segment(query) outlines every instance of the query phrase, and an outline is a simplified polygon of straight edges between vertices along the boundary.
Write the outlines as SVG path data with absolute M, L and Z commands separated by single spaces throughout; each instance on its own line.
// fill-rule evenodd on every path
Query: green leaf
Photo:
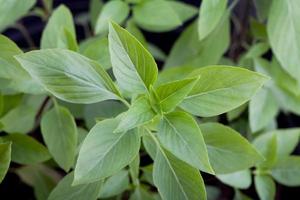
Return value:
M 288 129 L 281 129 L 273 131 L 270 133 L 276 134 L 277 140 L 277 155 L 279 158 L 282 157 L 290 155 L 294 150 L 298 144 L 299 143 L 300 129 L 298 128 L 290 128 Z
M 126 30 L 134 36 L 146 49 L 148 49 L 148 45 L 146 40 L 142 32 L 136 25 L 133 19 L 131 19 L 127 21 L 126 26 Z
M 168 3 L 176 13 L 179 18 L 180 19 L 182 23 L 186 21 L 195 16 L 198 12 L 198 11 L 197 7 L 192 6 L 191 4 L 187 4 L 179 1 L 169 1 Z
M 198 126 L 197 122 L 189 115 L 183 112 L 173 112 L 163 117 L 163 119 L 160 124 L 158 128 L 158 138 L 164 147 L 173 154 L 180 159 L 186 162 L 196 168 L 204 171 L 213 174 L 214 172 L 209 162 L 207 151 L 201 131 Z
M 65 176 L 52 191 L 49 196 L 48 200 L 96 200 L 100 189 L 102 184 L 102 181 L 100 181 L 93 183 L 75 186 L 72 186 L 73 176 L 74 178 L 74 173 L 72 172 Z
M 106 38 L 94 37 L 96 38 L 91 38 L 82 43 L 81 44 L 79 50 L 80 53 L 85 56 L 89 58 L 98 62 L 104 69 L 108 69 L 111 68 L 111 64 L 109 52 L 108 43 L 108 39 Z
M 92 27 L 95 28 L 96 23 L 101 10 L 103 8 L 103 4 L 104 4 L 102 0 L 101 1 L 97 0 L 91 0 L 89 6 L 89 16 Z
M 35 124 L 35 120 L 36 114 L 41 105 L 42 101 L 44 100 L 44 96 L 36 96 L 30 95 L 32 96 L 25 96 L 20 103 L 21 104 L 17 106 L 8 111 L 0 120 L 0 121 L 3 125 L 3 130 L 8 133 L 27 133 L 33 129 Z M 17 96 L 15 97 L 18 99 L 8 98 L 5 100 L 5 104 L 9 104 L 15 101 L 19 101 Z M 8 102 L 8 101 L 12 101 L 12 102 Z M 10 107 L 9 105 L 7 106 Z
M 49 49 L 45 50 L 41 50 L 28 52 L 28 53 L 16 56 L 17 59 L 21 64 L 30 74 L 33 78 L 37 80 L 51 93 L 62 100 L 74 103 L 93 103 L 110 99 L 117 99 L 118 92 L 114 84 L 107 73 L 101 67 L 98 63 L 76 53 L 68 50 L 58 49 Z
M 300 28 L 300 24 L 297 22 L 300 17 L 300 8 L 298 0 L 291 0 L 287 1 L 283 0 L 273 0 L 273 2 L 270 10 L 267 28 L 269 39 L 272 49 L 274 53 L 285 70 L 294 78 L 298 79 L 300 73 L 300 69 L 298 66 L 300 59 L 299 55 L 300 53 L 300 34 L 299 36 Z
M 300 184 L 300 178 L 299 180 L 300 172 L 300 157 L 298 156 L 288 156 L 290 157 L 286 157 L 279 160 L 273 168 L 272 167 L 271 173 L 274 179 L 278 182 L 284 185 L 292 187 L 293 186 L 299 186 Z
M 246 104 L 243 104 L 240 106 L 232 110 L 227 113 L 226 114 L 228 120 L 231 121 L 232 121 L 239 118 L 244 112 L 247 108 L 248 107 L 248 103 L 244 103 Z
M 119 102 L 115 101 L 103 101 L 105 102 L 101 102 L 93 104 L 89 104 L 85 106 L 84 113 L 84 119 L 86 124 L 89 129 L 93 127 L 96 123 L 96 119 L 103 119 L 116 117 L 116 116 L 125 111 L 126 111 L 127 107 L 123 104 Z
M 13 56 L 23 53 L 21 49 L 19 49 L 17 45 L 12 41 L 8 38 L 3 35 L 0 35 L 0 50 L 1 48 L 0 57 L 0 78 L 7 80 L 7 84 L 4 85 L 5 89 L 9 91 L 12 90 L 13 94 L 15 92 L 21 92 L 35 94 L 39 94 L 44 92 L 44 90 L 36 81 L 32 79 L 28 73 L 24 70 L 16 60 Z
M 258 21 L 253 18 L 250 18 L 250 28 L 251 34 L 252 34 L 254 38 L 258 39 L 267 40 L 267 31 L 266 24 L 264 23 L 262 23 Z
M 57 183 L 60 176 L 54 169 L 49 168 L 42 165 L 29 165 L 17 169 L 16 172 L 19 176 L 23 182 L 24 182 L 30 186 L 33 187 L 34 194 L 37 200 L 43 200 L 47 199 L 51 191 L 55 186 Z
M 205 0 L 201 2 L 200 11 L 198 23 L 198 32 L 200 40 L 202 40 L 208 36 L 217 26 L 222 19 L 226 11 L 227 4 L 227 0 Z
M 112 20 L 119 24 L 121 24 L 127 17 L 129 13 L 129 5 L 124 2 L 120 0 L 114 0 L 106 3 L 102 8 L 97 20 L 95 28 L 95 33 L 98 34 L 108 31 L 109 24 L 109 20 Z
M 4 0 L 0 0 L 0 32 L 1 32 L 11 25 L 20 18 L 24 16 L 33 6 L 36 2 L 35 0 L 25 0 L 21 1 L 17 0 L 12 0 L 8 1 Z
M 71 45 L 70 47 L 68 40 L 75 40 L 76 42 L 76 36 L 74 24 L 73 19 L 73 17 L 70 11 L 66 6 L 62 5 L 57 8 L 54 11 L 49 19 L 49 20 L 42 34 L 41 43 L 41 48 L 43 49 L 54 48 L 63 48 L 70 49 Z
M 109 46 L 113 71 L 118 83 L 119 83 L 120 87 L 126 91 L 133 93 L 145 93 L 149 88 L 155 81 L 157 77 L 158 69 L 153 57 L 151 55 L 142 45 L 135 37 L 115 23 L 111 23 L 109 30 Z
M 129 165 L 129 171 L 132 181 L 135 186 L 139 185 L 139 175 L 140 159 L 140 155 L 138 154 L 135 158 Z
M 275 199 L 276 187 L 276 186 L 273 180 L 270 176 L 266 175 L 256 175 L 254 179 L 255 183 L 255 187 L 259 197 L 262 200 L 270 200 Z
M 258 17 L 262 22 L 266 20 L 269 14 L 270 6 L 271 8 L 272 2 L 274 0 L 254 0 L 254 4 L 256 8 L 256 10 Z
M 147 190 L 140 186 L 138 187 L 134 190 L 134 193 L 130 196 L 129 200 L 155 200 L 155 199 Z
M 252 59 L 258 58 L 262 56 L 266 53 L 269 49 L 270 48 L 268 43 L 266 42 L 261 42 L 256 44 L 255 44 L 249 49 L 245 55 L 245 58 Z
M 231 173 L 249 168 L 253 166 L 259 162 L 263 160 L 263 158 L 249 142 L 237 132 L 230 128 L 220 124 L 216 123 L 206 123 L 200 125 L 205 142 L 207 146 L 208 153 L 210 162 L 216 174 L 222 174 Z
M 127 165 L 132 162 L 132 161 L 138 153 L 140 146 L 140 139 L 136 129 L 129 132 L 125 132 L 113 133 L 119 123 L 119 119 L 109 119 L 100 122 L 95 125 L 91 130 L 85 139 L 80 150 L 77 162 L 75 169 L 75 175 L 74 184 L 90 183 L 105 178 L 114 174 L 123 168 Z
M 251 200 L 253 199 L 244 194 L 240 191 L 239 190 L 235 190 L 235 191 L 234 199 L 232 200 Z
M 1 129 L 8 133 L 28 133 L 33 128 L 35 119 L 36 111 L 34 108 L 27 105 L 21 105 L 11 110 L 5 115 L 0 119 L 0 121 L 4 127 Z
M 158 47 L 156 45 L 149 43 L 148 45 L 148 49 L 151 54 L 152 54 L 155 59 L 161 61 L 165 61 L 167 57 L 166 53 Z
M 267 79 L 266 77 L 261 74 L 257 73 L 244 69 L 236 67 L 224 66 L 209 66 L 197 70 L 192 73 L 190 77 L 197 76 L 201 76 L 201 77 L 190 93 L 181 104 L 180 107 L 189 112 L 195 115 L 205 117 L 209 117 L 221 114 L 229 111 L 243 104 L 249 100 L 263 84 Z
M 246 170 L 234 172 L 234 173 L 227 174 L 217 175 L 217 178 L 223 182 L 223 183 L 227 184 L 232 187 L 242 189 L 246 189 L 250 187 L 252 181 L 251 177 L 251 173 L 249 169 L 246 169 Z
M 204 183 L 199 171 L 182 161 L 178 159 L 170 153 L 160 147 L 158 148 L 154 162 L 153 173 L 154 184 L 155 184 L 163 200 L 167 200 L 171 199 L 173 200 L 206 199 L 206 195 Z
M 153 169 L 153 164 L 149 164 L 151 165 L 148 165 L 142 168 L 143 173 L 141 177 L 141 181 L 145 181 L 152 185 L 154 185 L 153 180 L 153 175 L 152 177 Z M 154 154 L 153 160 L 155 159 L 155 155 Z M 156 147 L 156 145 L 154 142 L 154 146 Z M 150 139 L 151 141 L 151 138 Z
M 197 12 L 195 8 L 186 4 L 179 2 L 159 0 L 153 0 L 149 1 L 144 1 L 140 3 L 133 8 L 133 17 L 137 24 L 144 29 L 149 31 L 160 32 L 169 31 L 181 25 L 185 21 L 194 16 Z
M 124 170 L 121 170 L 121 171 L 117 173 L 110 177 L 106 180 L 101 188 L 100 192 L 98 197 L 102 199 L 103 198 L 107 198 L 115 196 L 122 193 L 123 192 L 129 187 L 129 182 L 128 171 Z
M 77 144 L 77 130 L 75 121 L 73 117 L 69 111 L 65 108 L 61 106 L 55 105 L 52 109 L 43 115 L 41 122 L 41 130 L 43 138 L 51 154 L 60 167 L 64 169 L 65 171 L 69 171 L 74 164 Z
M 218 64 L 220 59 L 226 51 L 229 46 L 230 40 L 229 17 L 228 12 L 222 19 L 216 28 L 208 37 L 203 40 L 199 41 L 199 36 L 197 32 L 197 23 L 193 23 L 185 29 L 176 41 L 172 48 L 170 53 L 163 67 L 174 67 L 183 65 L 188 66 L 200 67 L 209 65 Z
M 23 96 L 22 94 L 18 94 L 14 95 L 2 95 L 3 104 L 2 107 L 2 112 L 0 116 L 2 117 L 2 116 L 6 114 L 12 109 L 16 107 L 21 103 Z
M 220 198 L 221 193 L 220 189 L 214 186 L 206 185 L 207 199 L 208 200 L 215 200 L 219 198 Z
M 253 133 L 261 130 L 267 126 L 276 116 L 279 110 L 278 104 L 271 91 L 265 88 L 263 88 L 257 92 L 251 99 L 249 105 L 249 117 L 250 127 Z
M 4 109 L 4 98 L 2 94 L 0 92 L 0 118 L 2 116 Z
M 11 159 L 11 142 L 6 142 L 4 143 L 0 143 L 0 164 L 1 162 L 0 169 L 0 183 L 2 182 L 9 168 L 10 163 Z
M 181 66 L 177 67 L 174 67 L 165 69 L 161 71 L 160 71 L 157 82 L 154 84 L 159 86 L 168 82 L 176 81 L 177 80 L 184 79 L 193 71 L 198 68 L 196 68 L 191 66 Z
M 9 134 L 9 135 L 1 137 L 0 140 L 7 142 L 12 142 L 11 149 L 11 160 L 19 164 L 34 164 L 43 162 L 49 160 L 51 157 L 46 147 L 31 137 L 26 135 L 20 134 Z
M 156 115 L 156 114 L 152 109 L 149 100 L 144 96 L 143 96 L 138 99 L 132 104 L 127 112 L 125 112 L 121 119 L 120 123 L 114 132 L 123 132 L 129 130 L 147 123 L 151 121 Z
M 275 134 L 273 133 L 269 133 L 271 134 L 263 134 L 256 138 L 255 139 L 253 142 L 253 144 L 260 153 L 264 156 L 265 160 L 257 165 L 259 166 L 257 167 L 264 168 L 268 168 L 272 167 L 275 163 L 277 159 L 277 140 L 278 140 Z
M 143 146 L 144 146 L 147 153 L 152 159 L 153 160 L 155 159 L 156 153 L 157 148 L 155 143 L 150 136 L 146 135 L 143 135 L 142 140 L 143 138 Z
M 167 83 L 156 88 L 156 92 L 158 96 L 159 100 L 158 104 L 159 104 L 163 112 L 167 113 L 170 112 L 175 109 L 177 105 L 181 103 L 183 100 L 190 92 L 199 79 L 199 77 L 195 77 L 197 78 L 185 79 Z
M 263 59 L 256 59 L 255 62 L 255 68 L 258 70 L 262 71 L 266 74 L 272 78 L 273 82 L 271 81 L 271 85 L 270 87 L 272 91 L 274 96 L 280 105 L 280 107 L 284 108 L 284 109 L 294 113 L 299 114 L 300 112 L 299 100 L 300 88 L 297 79 L 291 77 L 288 73 L 283 70 L 276 60 L 273 59 L 272 63 L 270 64 L 267 60 Z

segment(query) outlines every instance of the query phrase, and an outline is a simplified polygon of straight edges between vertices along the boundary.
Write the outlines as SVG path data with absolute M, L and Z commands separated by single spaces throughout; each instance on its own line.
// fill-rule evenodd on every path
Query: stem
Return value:
M 31 49 L 36 49 L 36 46 L 33 40 L 28 31 L 24 25 L 20 23 L 16 23 L 15 28 L 21 32 L 29 46 L 30 46 Z
M 45 109 L 47 106 L 49 102 L 50 98 L 48 95 L 44 100 L 39 109 L 35 117 L 35 123 L 34 128 L 29 132 L 32 133 L 39 127 L 39 126 L 43 112 L 45 111 Z
M 119 100 L 127 107 L 129 108 L 130 107 L 130 103 L 125 99 L 123 97 L 119 96 Z
M 52 7 L 49 7 L 45 1 L 46 0 L 41 0 L 42 5 L 45 13 L 46 21 L 48 19 L 52 11 Z
M 44 100 L 36 115 L 35 120 L 36 118 L 36 122 L 39 118 L 40 119 L 41 116 L 48 103 L 50 99 L 50 98 L 48 95 Z
M 228 8 L 230 12 L 231 12 L 234 7 L 236 6 L 239 1 L 240 0 L 234 0 L 229 6 L 229 8 Z

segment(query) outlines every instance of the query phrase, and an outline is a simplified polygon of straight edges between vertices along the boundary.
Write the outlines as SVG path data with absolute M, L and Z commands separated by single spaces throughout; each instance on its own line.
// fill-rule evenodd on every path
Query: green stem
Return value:
M 119 100 L 127 107 L 129 108 L 130 107 L 130 103 L 124 98 L 120 96 L 119 95 Z

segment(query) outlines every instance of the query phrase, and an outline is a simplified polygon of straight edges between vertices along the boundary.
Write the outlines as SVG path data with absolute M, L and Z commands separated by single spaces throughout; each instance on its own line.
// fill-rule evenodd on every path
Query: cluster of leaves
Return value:
M 235 188 L 235 199 L 249 199 L 239 190 L 251 187 L 253 174 L 257 192 L 261 200 L 274 199 L 276 191 L 275 181 L 286 186 L 300 186 L 300 156 L 290 155 L 298 144 L 300 129 L 277 129 L 276 116 L 280 110 L 300 114 L 300 85 L 297 78 L 300 72 L 297 67 L 300 52 L 299 35 L 300 27 L 296 22 L 299 17 L 300 2 L 296 0 L 254 0 L 259 17 L 251 19 L 251 45 L 247 44 L 245 53 L 236 61 L 224 56 L 230 44 L 230 21 L 236 1 L 230 4 L 225 0 L 203 0 L 200 9 L 178 1 L 156 0 L 112 0 L 105 3 L 98 0 L 91 0 L 89 13 L 76 18 L 76 23 L 83 25 L 90 22 L 94 35 L 78 44 L 72 13 L 63 4 L 53 10 L 51 0 L 43 0 L 44 8 L 34 7 L 35 0 L 0 0 L 0 31 L 12 26 L 24 31 L 22 26 L 12 24 L 28 12 L 48 21 L 42 35 L 40 49 L 23 52 L 12 40 L 0 34 L 0 182 L 4 179 L 10 165 L 12 172 L 18 174 L 25 183 L 33 187 L 36 198 L 42 200 L 86 199 L 91 200 L 110 198 L 114 199 L 127 198 L 134 200 L 161 199 L 172 200 L 213 198 L 218 189 L 205 185 L 201 174 L 206 173 L 216 176 L 221 182 Z M 194 19 L 199 11 L 199 17 L 184 30 L 175 43 L 168 56 L 156 46 L 146 41 L 142 31 L 159 32 L 171 31 L 190 19 Z M 218 122 L 219 116 L 225 113 L 228 124 L 224 125 Z M 155 59 L 164 62 L 163 70 L 159 72 Z M 271 59 L 264 58 L 265 53 L 270 51 Z M 65 172 L 63 177 L 58 168 Z M 232 67 L 236 65 L 245 67 Z

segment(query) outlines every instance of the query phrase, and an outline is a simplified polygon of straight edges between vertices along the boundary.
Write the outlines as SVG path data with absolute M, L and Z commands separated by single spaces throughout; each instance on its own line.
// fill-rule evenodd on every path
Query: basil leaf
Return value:
M 9 168 L 10 163 L 11 159 L 11 142 L 6 142 L 4 143 L 0 143 L 0 164 L 1 162 L 0 169 L 0 183 L 2 182 Z
M 124 170 L 121 170 L 121 171 L 108 178 L 104 183 L 100 190 L 98 197 L 102 199 L 112 197 L 122 193 L 123 192 L 129 187 L 129 180 L 128 171 Z
M 116 116 L 125 111 L 126 111 L 127 108 L 121 103 L 117 101 L 103 101 L 105 102 L 101 102 L 93 104 L 89 104 L 85 106 L 84 111 L 84 120 L 86 124 L 86 125 L 90 130 L 96 123 L 96 119 L 103 119 L 116 117 Z
M 269 15 L 268 23 L 267 28 L 269 39 L 272 49 L 279 61 L 283 67 L 290 75 L 297 80 L 300 74 L 300 68 L 296 66 L 300 61 L 299 55 L 300 53 L 300 38 L 299 34 L 300 28 L 300 24 L 297 22 L 300 17 L 300 9 L 299 2 L 296 0 L 284 1 L 286 0 L 273 0 Z
M 153 178 L 155 186 L 157 187 L 162 199 L 167 200 L 171 199 L 174 200 L 178 200 L 201 199 L 206 199 L 206 195 L 204 183 L 199 171 L 182 161 L 178 159 L 170 153 L 158 147 L 158 148 L 154 162 L 153 173 Z
M 74 164 L 77 145 L 77 133 L 76 124 L 74 119 L 70 112 L 65 108 L 61 106 L 55 105 L 52 109 L 43 115 L 41 122 L 41 130 L 43 138 L 51 154 L 60 167 L 62 167 L 65 171 L 69 171 Z
M 33 138 L 23 134 L 10 134 L 8 135 L 0 138 L 3 141 L 12 143 L 11 148 L 11 160 L 19 164 L 34 164 L 46 161 L 50 159 L 51 157 L 48 151 L 45 146 L 44 146 Z
M 20 65 L 13 56 L 23 53 L 21 49 L 19 49 L 15 43 L 5 36 L 4 35 L 0 35 L 0 50 L 1 48 L 0 57 L 0 78 L 2 78 L 8 81 L 8 83 L 4 85 L 5 89 L 9 91 L 16 92 L 21 92 L 33 94 L 39 94 L 44 93 L 44 89 L 34 80 L 30 77 L 30 76 Z
M 253 142 L 253 144 L 256 148 L 265 158 L 266 159 L 262 162 L 258 164 L 258 167 L 263 168 L 268 168 L 272 167 L 275 163 L 277 159 L 277 140 L 278 140 L 275 134 L 273 133 L 269 134 L 263 134 L 256 138 L 255 139 Z
M 229 15 L 230 14 L 226 13 L 218 25 L 212 33 L 205 39 L 200 41 L 199 36 L 197 32 L 197 23 L 193 23 L 184 30 L 176 41 L 172 48 L 170 53 L 163 67 L 174 67 L 183 65 L 188 66 L 200 67 L 209 65 L 218 64 L 221 58 L 228 48 L 230 42 Z
M 185 79 L 167 83 L 160 86 L 156 89 L 156 92 L 158 96 L 159 100 L 158 104 L 159 104 L 162 110 L 162 111 L 167 113 L 170 112 L 175 109 L 178 104 L 180 104 L 193 88 L 199 78 L 193 78 L 191 79 Z
M 146 97 L 142 96 L 142 97 L 136 100 L 130 107 L 128 111 L 123 114 L 121 121 L 117 128 L 114 132 L 123 132 L 142 125 L 147 123 L 151 121 L 156 115 L 156 114 L 152 109 L 149 101 Z
M 16 56 L 17 60 L 21 63 L 22 67 L 26 69 L 33 78 L 37 80 L 50 92 L 62 100 L 74 103 L 93 103 L 110 99 L 117 99 L 118 92 L 114 84 L 107 73 L 101 67 L 98 63 L 76 53 L 68 50 L 58 49 L 49 49 L 45 50 L 32 51 L 21 55 Z
M 256 175 L 254 178 L 255 183 L 255 187 L 259 197 L 262 200 L 266 200 L 275 199 L 276 186 L 274 182 L 270 176 L 266 175 Z
M 229 111 L 243 104 L 249 100 L 252 96 L 263 84 L 267 79 L 264 75 L 246 70 L 241 68 L 236 67 L 224 66 L 209 66 L 197 70 L 192 72 L 191 76 L 201 76 L 201 77 L 190 93 L 181 104 L 180 107 L 189 112 L 195 115 L 205 117 L 209 117 L 221 114 Z
M 151 195 L 147 190 L 140 186 L 138 186 L 134 191 L 134 193 L 130 196 L 129 200 L 154 200 L 156 199 L 152 196 Z
M 95 28 L 95 33 L 98 34 L 108 31 L 109 24 L 109 20 L 112 20 L 119 24 L 121 24 L 127 17 L 129 13 L 129 5 L 124 2 L 120 0 L 114 0 L 106 3 L 102 8 L 97 20 Z
M 271 8 L 272 2 L 274 0 L 254 0 L 254 4 L 256 8 L 256 10 L 259 20 L 263 22 L 264 21 L 265 21 L 269 14 L 270 6 Z
M 43 200 L 47 199 L 51 191 L 55 186 L 57 183 L 59 177 L 60 179 L 60 175 L 53 169 L 46 167 L 43 165 L 27 165 L 16 169 L 16 172 L 23 182 L 27 184 L 32 187 L 33 187 L 34 194 L 37 200 Z
M 138 153 L 140 146 L 140 139 L 136 129 L 129 132 L 125 132 L 113 133 L 119 123 L 119 119 L 108 119 L 97 123 L 91 130 L 85 139 L 80 150 L 77 162 L 75 169 L 75 175 L 74 184 L 78 184 L 89 183 L 103 179 L 114 174 L 118 171 L 123 168 L 130 163 L 135 157 Z
M 92 28 L 95 28 L 98 17 L 104 4 L 102 0 L 101 1 L 97 0 L 91 0 L 89 4 L 89 16 Z
M 174 67 L 165 69 L 160 72 L 156 84 L 157 85 L 159 86 L 164 84 L 170 82 L 182 79 L 184 79 L 193 71 L 198 68 L 196 68 L 191 66 L 180 66 L 178 67 Z
M 164 147 L 173 154 L 180 159 L 186 162 L 196 168 L 204 171 L 213 174 L 214 172 L 209 162 L 207 151 L 201 131 L 198 126 L 197 122 L 189 115 L 183 112 L 173 112 L 163 117 L 163 119 L 159 125 L 157 134 L 158 138 Z
M 291 128 L 287 129 L 279 129 L 271 132 L 270 134 L 276 134 L 277 140 L 277 157 L 282 157 L 290 155 L 294 150 L 298 144 L 299 143 L 300 129 L 298 128 Z
M 136 25 L 133 19 L 131 19 L 127 21 L 126 26 L 126 30 L 134 36 L 146 49 L 148 49 L 148 45 L 146 40 L 142 32 L 141 31 Z
M 106 38 L 95 37 L 87 40 L 81 44 L 79 48 L 79 52 L 83 55 L 89 58 L 98 62 L 103 68 L 107 70 L 107 69 L 111 68 L 111 64 L 109 52 L 108 43 L 108 39 Z
M 75 186 L 72 186 L 73 176 L 74 178 L 74 173 L 72 172 L 65 176 L 57 185 L 52 191 L 49 196 L 47 200 L 80 200 L 84 199 L 87 200 L 96 200 L 100 189 L 102 185 L 102 181 L 100 181 L 93 183 Z
M 222 174 L 231 173 L 242 170 L 247 169 L 262 161 L 264 159 L 251 144 L 237 132 L 230 128 L 226 126 L 216 123 L 206 123 L 204 124 L 200 124 L 200 128 L 202 132 L 207 148 L 210 162 L 214 171 L 218 174 Z
M 16 21 L 23 16 L 33 7 L 36 2 L 36 0 L 25 0 L 21 1 L 17 0 L 12 0 L 8 1 L 4 0 L 0 0 L 0 6 L 1 4 L 0 11 L 0 32 L 1 32 L 6 29 L 9 25 L 11 25 Z
M 227 0 L 205 0 L 201 2 L 200 10 L 198 24 L 198 32 L 200 40 L 202 40 L 208 36 L 217 26 L 222 19 L 225 13 L 227 4 Z
M 153 57 L 151 55 L 141 44 L 135 37 L 115 23 L 111 23 L 109 30 L 109 47 L 113 69 L 114 74 L 120 87 L 128 92 L 135 93 L 145 93 L 149 88 L 155 81 L 157 77 L 158 69 Z
M 0 120 L 0 121 L 3 125 L 2 130 L 3 130 L 8 133 L 27 133 L 33 129 L 35 124 L 35 120 L 36 114 L 41 105 L 44 98 L 43 96 L 35 96 L 31 95 L 33 96 L 25 96 L 20 103 L 21 104 L 17 106 L 8 111 Z M 13 99 L 9 98 L 4 102 L 13 101 L 15 101 Z
M 250 127 L 253 133 L 261 130 L 267 126 L 272 120 L 274 118 L 275 118 L 279 110 L 278 104 L 276 100 L 270 90 L 263 88 L 257 92 L 251 99 L 249 105 L 249 117 Z
M 298 156 L 291 156 L 280 159 L 275 166 L 271 169 L 271 173 L 274 179 L 278 182 L 284 185 L 289 186 L 296 186 L 300 185 L 300 181 L 298 177 L 300 176 L 300 157 Z
M 42 34 L 41 43 L 41 47 L 42 49 L 53 48 L 61 48 L 72 49 L 68 41 L 68 40 L 72 40 L 76 42 L 76 36 L 74 24 L 72 15 L 70 11 L 66 6 L 62 5 L 57 8 L 54 11 L 49 19 L 49 20 Z
M 251 173 L 249 169 L 245 169 L 247 170 L 237 171 L 233 173 L 227 174 L 217 175 L 217 178 L 222 182 L 229 185 L 230 186 L 236 188 L 242 189 L 246 189 L 250 187 L 252 181 L 251 177 Z
M 144 29 L 150 31 L 159 32 L 170 31 L 178 26 L 182 25 L 182 23 L 195 15 L 197 11 L 194 7 L 178 2 L 159 0 L 153 0 L 149 1 L 144 1 L 136 5 L 133 9 L 133 17 L 137 24 Z

